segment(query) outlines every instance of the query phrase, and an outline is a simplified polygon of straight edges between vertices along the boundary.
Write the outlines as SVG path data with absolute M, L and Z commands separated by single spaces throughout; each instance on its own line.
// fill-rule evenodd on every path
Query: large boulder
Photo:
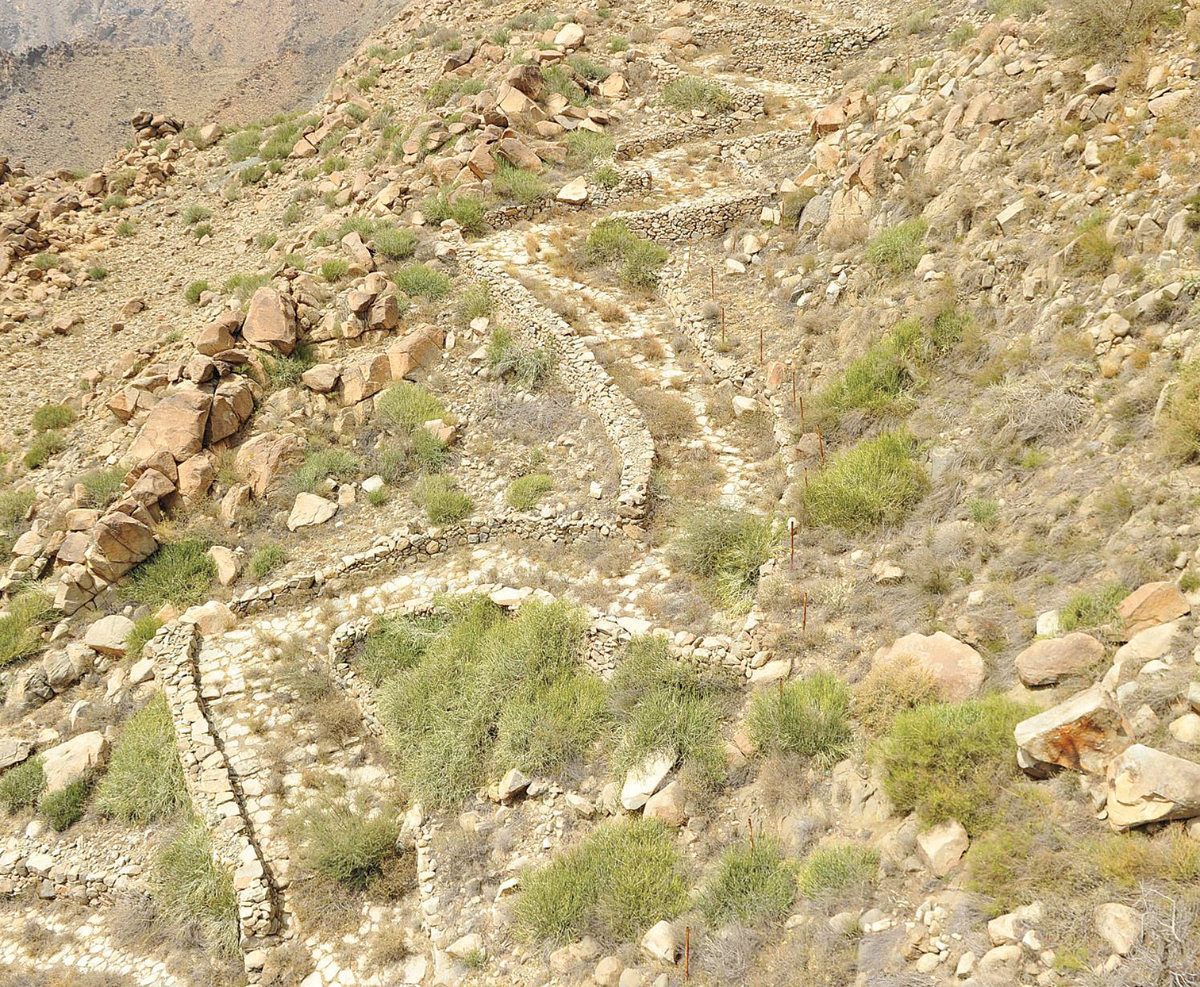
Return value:
M 251 416 L 255 406 L 254 393 L 248 381 L 240 376 L 232 376 L 219 384 L 212 398 L 212 403 L 205 433 L 205 444 L 210 445 L 221 441 L 235 434 Z
M 239 447 L 235 459 L 235 468 L 247 481 L 254 496 L 260 499 L 276 486 L 284 467 L 288 461 L 302 454 L 306 447 L 304 440 L 298 436 L 290 434 L 264 433 L 253 437 Z
M 430 366 L 440 359 L 444 338 L 443 332 L 433 327 L 427 327 L 407 334 L 388 349 L 387 354 L 390 365 L 390 377 L 392 381 L 398 381 L 410 376 L 417 370 Z
M 114 582 L 157 550 L 158 543 L 151 528 L 141 520 L 119 511 L 111 511 L 100 519 L 92 530 L 91 541 L 86 552 L 87 567 L 108 582 Z
M 107 753 L 108 744 L 101 732 L 93 731 L 80 735 L 45 752 L 42 756 L 42 764 L 46 783 L 45 792 L 50 793 L 62 790 L 99 766 Z
M 151 409 L 141 430 L 130 451 L 131 458 L 144 459 L 164 448 L 179 463 L 199 452 L 203 446 L 206 425 L 212 401 L 210 394 L 188 387 L 170 394 Z
M 651 754 L 645 760 L 628 771 L 620 795 L 621 805 L 627 810 L 632 811 L 642 808 L 653 794 L 658 791 L 677 760 L 677 755 L 674 751 Z
M 1118 832 L 1160 821 L 1192 818 L 1200 815 L 1200 764 L 1164 753 L 1140 744 L 1133 744 L 1110 763 L 1107 774 L 1108 789 L 1107 800 L 1108 822 Z
M 932 679 L 942 700 L 956 702 L 967 699 L 977 694 L 985 678 L 984 660 L 975 649 L 939 630 L 932 635 L 910 634 L 897 639 L 891 646 L 880 649 L 874 657 L 873 665 L 877 667 L 908 657 L 913 661 L 915 667 L 927 673 Z
M 1131 636 L 1154 626 L 1167 623 L 1190 612 L 1190 605 L 1174 583 L 1165 581 L 1144 584 L 1121 601 L 1116 610 L 1123 621 L 1126 635 Z
M 1111 759 L 1122 752 L 1130 743 L 1129 728 L 1112 693 L 1099 683 L 1045 711 L 1018 723 L 1014 730 L 1019 765 L 1028 773 L 1036 777 L 1045 777 L 1056 768 L 1066 768 L 1094 775 L 1102 775 Z
M 126 652 L 128 639 L 134 628 L 134 621 L 123 615 L 115 614 L 104 617 L 90 625 L 85 633 L 84 642 L 87 646 L 98 653 L 114 657 L 123 657 Z
M 969 847 L 969 837 L 964 827 L 955 820 L 951 819 L 936 825 L 929 829 L 918 834 L 917 842 L 922 858 L 937 877 L 944 877 L 959 864 Z
M 292 354 L 297 342 L 297 336 L 294 314 L 290 303 L 276 290 L 270 287 L 261 287 L 253 295 L 242 329 L 243 339 L 250 345 L 261 350 L 279 352 L 286 356 Z
M 1094 911 L 1094 920 L 1097 932 L 1119 956 L 1127 956 L 1136 944 L 1141 941 L 1143 933 L 1143 914 L 1135 909 L 1123 904 L 1110 902 L 1097 906 Z
M 328 521 L 337 513 L 338 504 L 311 493 L 300 493 L 296 498 L 294 505 L 287 521 L 287 527 L 291 532 L 303 527 L 320 525 Z
M 1063 677 L 1085 671 L 1104 657 L 1104 645 L 1095 638 L 1085 633 L 1075 632 L 1061 638 L 1035 641 L 1018 655 L 1015 662 L 1020 679 L 1026 686 L 1040 686 L 1056 684 Z
M 32 750 L 32 745 L 27 741 L 10 737 L 0 737 L 0 770 L 6 769 L 24 761 L 28 758 Z

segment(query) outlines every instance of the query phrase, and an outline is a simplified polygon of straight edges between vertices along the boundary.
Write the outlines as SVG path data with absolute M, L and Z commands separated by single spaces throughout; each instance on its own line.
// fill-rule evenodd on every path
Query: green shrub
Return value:
M 121 466 L 115 466 L 107 469 L 97 470 L 84 475 L 77 482 L 86 489 L 85 505 L 95 508 L 103 508 L 114 500 L 124 487 L 124 480 L 127 471 Z
M 615 188 L 620 182 L 620 175 L 616 168 L 612 165 L 603 165 L 595 170 L 591 177 L 592 182 L 598 186 L 607 189 Z
M 905 221 L 880 232 L 869 242 L 867 250 L 869 261 L 877 268 L 883 268 L 896 275 L 907 273 L 916 267 L 924 252 L 923 241 L 928 228 L 926 221 L 919 218 Z
M 575 55 L 568 59 L 568 65 L 579 75 L 591 81 L 600 81 L 609 75 L 608 70 L 582 55 Z M 568 138 L 574 133 L 579 131 L 568 132 Z
M 817 672 L 778 688 L 762 689 L 755 695 L 747 719 L 748 733 L 759 751 L 795 754 L 815 758 L 823 764 L 829 765 L 845 757 L 851 747 L 852 735 L 848 720 L 850 701 L 850 689 L 833 674 Z
M 878 414 L 893 407 L 894 403 L 916 383 L 921 362 L 922 325 L 918 319 L 908 318 L 903 320 L 888 334 L 871 345 L 863 355 L 852 361 L 841 375 L 818 394 L 816 403 L 819 411 L 836 417 L 855 410 Z
M 1128 594 L 1128 590 L 1120 584 L 1107 584 L 1094 591 L 1076 593 L 1060 611 L 1059 620 L 1060 629 L 1065 632 L 1101 629 L 1116 622 L 1118 618 L 1117 606 Z
M 197 280 L 188 284 L 184 292 L 185 300 L 192 304 L 198 304 L 203 293 L 211 290 L 210 282 L 203 280 Z
M 141 657 L 144 647 L 155 635 L 159 629 L 163 626 L 163 622 L 155 615 L 147 615 L 136 620 L 126 642 L 126 658 L 131 661 L 136 661 Z
M 226 149 L 230 162 L 239 163 L 258 153 L 262 138 L 262 132 L 255 127 L 230 134 L 226 140 Z
M 1117 245 L 1108 238 L 1105 226 L 1108 217 L 1103 212 L 1094 212 L 1077 228 L 1076 237 L 1070 246 L 1068 262 L 1070 268 L 1074 273 L 1100 276 L 1108 273 L 1116 256 Z
M 494 306 L 490 291 L 485 283 L 480 282 L 470 285 L 460 293 L 459 298 L 458 311 L 461 322 L 466 325 L 476 318 L 488 316 L 492 313 Z
M 423 297 L 431 301 L 437 300 L 447 295 L 451 288 L 451 282 L 448 276 L 421 263 L 414 263 L 403 268 L 395 275 L 394 280 L 398 288 L 410 297 Z
M 382 811 L 372 815 L 365 814 L 358 806 L 338 802 L 315 807 L 302 815 L 301 829 L 304 861 L 315 873 L 355 890 L 363 890 L 383 874 L 384 863 L 397 856 L 398 825 L 394 811 Z
M 630 43 L 628 39 L 622 36 L 615 36 L 608 41 L 608 47 L 611 52 L 616 53 L 627 51 L 630 47 Z
M 593 265 L 620 262 L 618 278 L 623 285 L 632 288 L 649 288 L 657 284 L 659 272 L 669 255 L 664 247 L 638 237 L 630 231 L 624 220 L 608 219 L 596 223 L 589 232 L 584 247 L 585 262 Z
M 150 871 L 150 886 L 152 899 L 159 917 L 168 928 L 195 929 L 206 947 L 222 957 L 231 958 L 240 955 L 237 898 L 231 875 L 214 862 L 208 830 L 200 819 L 194 817 L 153 855 Z
M 31 588 L 23 591 L 8 602 L 6 615 L 0 618 L 0 667 L 33 655 L 42 648 L 41 626 L 53 616 L 54 610 L 50 597 L 39 589 Z
M 24 465 L 29 469 L 37 469 L 43 466 L 54 455 L 66 448 L 66 441 L 61 432 L 51 430 L 38 433 L 31 443 L 23 458 Z
M 488 232 L 490 227 L 486 220 L 487 204 L 480 197 L 463 195 L 454 199 L 449 206 L 449 215 L 460 228 L 465 235 L 475 237 L 481 236 Z
M 645 240 L 638 239 L 628 247 L 617 278 L 624 287 L 639 289 L 653 288 L 658 282 L 660 269 L 665 263 L 669 255 L 665 247 Z
M 170 816 L 189 803 L 188 796 L 176 746 L 176 735 L 165 696 L 160 692 L 126 723 L 113 750 L 107 771 L 96 788 L 96 807 L 106 815 L 128 822 L 144 823 Z
M 270 278 L 264 274 L 252 274 L 240 273 L 232 276 L 225 281 L 223 287 L 225 292 L 235 295 L 240 302 L 247 302 L 258 289 L 269 284 Z
M 395 261 L 411 257 L 415 251 L 417 244 L 417 237 L 413 231 L 405 229 L 384 228 L 375 232 L 373 236 L 374 250 L 390 260 Z
M 435 420 L 447 420 L 448 412 L 436 397 L 419 385 L 407 382 L 400 382 L 387 389 L 376 401 L 376 413 L 385 426 L 412 433 L 424 422 Z
M 124 592 L 125 598 L 156 610 L 168 602 L 182 609 L 198 603 L 205 599 L 216 572 L 215 564 L 207 554 L 208 544 L 201 539 L 189 538 L 163 545 L 148 559 L 133 569 Z
M 510 380 L 520 387 L 531 390 L 543 383 L 550 374 L 553 366 L 552 357 L 542 348 L 531 349 L 516 342 L 509 331 L 501 326 L 492 332 L 486 351 L 487 363 L 497 377 Z
M 876 665 L 853 687 L 854 708 L 857 720 L 870 734 L 879 735 L 888 731 L 896 715 L 903 710 L 914 708 L 937 700 L 937 686 L 932 676 L 910 655 L 902 655 Z
M 323 262 L 320 268 L 320 272 L 324 280 L 331 283 L 335 283 L 347 277 L 349 273 L 349 263 L 345 260 L 341 258 L 330 258 Z
M 43 272 L 53 269 L 59 269 L 64 267 L 64 260 L 55 254 L 44 252 L 36 255 L 31 262 L 33 267 L 38 270 Z
M 615 942 L 635 940 L 659 920 L 673 918 L 685 909 L 688 901 L 680 853 L 670 832 L 656 820 L 633 819 L 605 823 L 591 832 L 578 846 L 524 879 L 514 915 L 519 933 L 528 940 L 567 943 L 588 935 Z
M 6 490 L 0 491 L 0 528 L 11 531 L 21 522 L 25 519 L 30 509 L 36 501 L 36 494 L 31 490 Z
M 732 108 L 734 101 L 729 91 L 719 84 L 708 82 L 692 76 L 681 76 L 664 85 L 661 95 L 662 102 L 669 107 L 682 112 L 688 112 L 699 109 L 711 113 L 723 112 Z
M 354 658 L 355 669 L 374 687 L 378 688 L 393 675 L 414 667 L 433 643 L 434 639 L 450 622 L 446 612 L 379 618 L 366 639 L 361 650 Z
M 447 600 L 435 622 L 424 616 L 383 623 L 368 647 L 370 675 L 381 682 L 379 709 L 402 783 L 410 796 L 427 806 L 450 807 L 475 791 L 487 780 L 513 767 L 529 772 L 553 773 L 586 754 L 598 738 L 604 722 L 604 685 L 584 669 L 580 659 L 587 642 L 582 614 L 565 604 L 525 603 L 514 617 L 482 597 Z
M 875 526 L 901 523 L 924 496 L 929 486 L 929 479 L 923 467 L 914 460 L 915 440 L 905 432 L 889 432 L 875 438 L 864 440 L 832 457 L 827 467 L 810 480 L 803 494 L 803 504 L 807 520 L 814 525 L 837 527 L 850 532 L 861 532 Z
M 298 492 L 313 492 L 326 478 L 333 477 L 342 480 L 361 472 L 362 464 L 358 456 L 349 450 L 335 447 L 328 447 L 308 452 L 293 478 L 291 485 Z
M 128 200 L 126 196 L 121 194 L 113 194 L 108 196 L 103 200 L 102 207 L 107 211 L 111 211 L 124 208 L 128 205 Z
M 705 883 L 698 904 L 706 920 L 714 926 L 722 926 L 734 921 L 749 923 L 779 920 L 789 911 L 795 895 L 795 869 L 783 859 L 777 844 L 766 836 L 759 836 L 755 842 L 733 845 L 722 854 L 713 873 Z
M 90 782 L 86 779 L 79 779 L 56 791 L 42 794 L 38 800 L 38 809 L 56 832 L 62 832 L 82 817 L 85 811 L 90 791 Z
M 636 638 L 631 641 L 613 675 L 610 706 L 617 729 L 612 759 L 613 769 L 620 773 L 644 762 L 649 756 L 674 751 L 681 763 L 703 781 L 714 783 L 725 776 L 725 762 L 720 728 L 727 691 L 717 680 L 702 679 L 694 668 L 671 658 L 664 638 L 654 636 Z
M 879 853 L 871 847 L 848 843 L 829 843 L 814 848 L 802 863 L 797 873 L 797 884 L 802 896 L 811 900 L 846 899 L 862 893 L 874 883 L 879 864 Z
M 42 405 L 34 414 L 34 432 L 47 432 L 51 429 L 63 429 L 74 421 L 74 412 L 65 405 Z
M 109 186 L 114 192 L 122 194 L 129 192 L 135 183 L 137 178 L 137 171 L 129 166 L 120 170 L 110 177 L 108 181 Z
M 542 65 L 541 72 L 547 93 L 556 93 L 566 97 L 572 105 L 581 106 L 588 101 L 585 92 L 574 80 L 571 74 L 566 67 L 560 64 Z
M 268 380 L 271 392 L 300 385 L 303 374 L 316 365 L 316 359 L 309 347 L 301 343 L 290 355 L 264 356 L 262 361 Z
M 1036 710 L 997 694 L 966 702 L 925 705 L 899 713 L 874 752 L 884 772 L 884 789 L 898 811 L 914 811 L 929 825 L 956 818 L 973 837 L 987 828 L 1006 782 L 1018 776 L 1012 736 L 1015 725 Z
M 212 215 L 211 210 L 197 204 L 192 204 L 186 208 L 183 214 L 183 222 L 189 226 L 193 226 L 206 220 L 210 219 Z
M 506 499 L 509 505 L 518 510 L 526 511 L 535 506 L 544 495 L 552 489 L 553 481 L 549 475 L 540 473 L 525 474 L 511 482 L 506 492 Z
M 413 487 L 412 498 L 414 503 L 425 510 L 430 522 L 439 525 L 450 524 L 464 519 L 470 515 L 474 507 L 473 502 L 468 495 L 454 487 L 454 480 L 442 474 L 434 474 L 421 477 Z
M 568 152 L 567 163 L 580 168 L 588 168 L 599 158 L 612 157 L 616 143 L 609 134 L 580 129 L 567 132 L 566 139 Z
M 271 542 L 256 549 L 250 557 L 248 568 L 249 575 L 256 580 L 262 580 L 272 571 L 287 560 L 287 551 L 279 543 Z
M 1123 0 L 1111 3 L 1096 3 L 1091 0 L 1057 0 L 1060 11 L 1058 23 L 1061 43 L 1067 52 L 1094 58 L 1118 59 L 1146 41 L 1153 33 L 1179 6 L 1170 0 Z
M 114 232 L 119 236 L 123 238 L 127 238 L 133 236 L 136 231 L 136 223 L 131 219 L 126 218 L 118 222 L 114 228 Z
M 775 532 L 770 519 L 731 509 L 716 506 L 692 512 L 685 519 L 673 547 L 673 559 L 682 570 L 705 579 L 722 606 L 729 610 L 744 612 L 752 601 L 759 577 L 759 569 L 768 559 L 775 541 Z
M 623 219 L 604 219 L 593 225 L 589 232 L 584 245 L 585 260 L 590 264 L 606 263 L 621 259 L 624 255 L 631 241 L 637 239 Z
M 548 196 L 548 189 L 541 177 L 531 171 L 520 168 L 506 161 L 500 160 L 492 177 L 493 191 L 502 199 L 512 201 L 528 206 L 535 205 Z
M 1156 423 L 1162 445 L 1166 453 L 1172 460 L 1181 464 L 1200 460 L 1200 360 L 1192 360 L 1179 366 L 1174 379 L 1168 384 L 1166 401 Z
M 96 265 L 88 268 L 87 275 L 89 280 L 95 282 L 99 282 L 104 280 L 109 276 L 110 270 L 100 265 Z
M 0 802 L 9 814 L 16 813 L 19 809 L 33 806 L 45 787 L 46 782 L 40 756 L 34 756 L 18 765 L 10 768 L 0 776 Z

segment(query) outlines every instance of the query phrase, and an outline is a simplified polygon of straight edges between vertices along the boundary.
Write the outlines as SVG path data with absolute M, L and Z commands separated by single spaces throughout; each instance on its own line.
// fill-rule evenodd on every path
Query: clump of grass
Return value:
M 1163 449 L 1172 460 L 1181 464 L 1193 462 L 1200 459 L 1200 360 L 1192 360 L 1179 366 L 1174 379 L 1168 386 L 1166 401 L 1156 423 Z
M 173 815 L 189 802 L 176 745 L 176 735 L 165 696 L 160 692 L 126 723 L 115 746 L 106 773 L 96 788 L 96 807 L 104 814 L 124 821 L 145 823 Z
M 677 916 L 688 904 L 680 854 L 670 833 L 658 821 L 636 819 L 606 823 L 589 834 L 577 847 L 525 879 L 515 912 L 518 931 L 527 939 L 542 942 L 566 943 L 590 934 L 612 942 L 635 939 L 656 922 Z
M 464 289 L 459 296 L 458 313 L 462 323 L 467 324 L 477 318 L 489 316 L 493 311 L 494 303 L 487 285 L 483 283 L 475 283 Z
M 47 432 L 51 429 L 63 429 L 74 421 L 74 412 L 65 405 L 42 405 L 34 414 L 34 432 Z
M 557 93 L 567 98 L 572 105 L 583 106 L 588 100 L 584 91 L 576 82 L 566 67 L 560 64 L 542 65 L 541 73 L 547 93 Z
M 400 382 L 386 390 L 376 402 L 376 414 L 385 426 L 411 433 L 426 421 L 447 420 L 448 412 L 438 399 L 423 387 L 409 382 Z
M 1060 611 L 1059 621 L 1060 629 L 1065 632 L 1092 630 L 1097 630 L 1113 624 L 1117 621 L 1117 606 L 1129 591 L 1120 584 L 1108 584 L 1094 591 L 1086 591 L 1075 594 Z
M 451 291 L 451 280 L 446 274 L 433 269 L 422 263 L 414 263 L 400 270 L 394 277 L 394 281 L 398 288 L 410 297 L 422 297 L 434 302 L 444 297 Z
M 669 107 L 682 112 L 701 110 L 710 113 L 724 112 L 732 108 L 734 104 L 733 97 L 727 89 L 719 84 L 710 82 L 691 76 L 681 76 L 664 85 L 661 95 L 662 102 Z
M 51 430 L 38 433 L 31 443 L 22 460 L 27 469 L 37 469 L 46 464 L 52 456 L 63 450 L 66 446 L 65 438 L 60 431 Z
M 411 634 L 404 634 L 400 624 L 384 625 L 389 636 L 386 664 L 376 656 L 377 677 L 385 678 L 379 694 L 379 709 L 403 785 L 411 796 L 428 806 L 450 807 L 478 789 L 485 780 L 515 766 L 527 772 L 554 773 L 585 754 L 597 740 L 603 725 L 604 687 L 578 661 L 586 644 L 583 615 L 565 604 L 527 603 L 512 617 L 484 598 L 446 600 L 437 633 L 422 633 L 428 625 L 416 624 Z
M 0 528 L 11 531 L 18 524 L 25 519 L 30 509 L 36 501 L 36 494 L 31 490 L 8 490 L 0 491 Z
M 38 800 L 38 810 L 57 833 L 67 829 L 82 817 L 85 811 L 90 793 L 90 781 L 86 779 L 79 779 L 54 792 L 44 792 Z
M 660 270 L 669 255 L 666 248 L 637 236 L 630 231 L 624 220 L 609 219 L 600 221 L 590 230 L 584 246 L 585 260 L 591 265 L 616 264 L 618 281 L 627 287 L 641 289 L 652 288 L 657 284 Z
M 483 199 L 476 196 L 459 196 L 449 203 L 449 216 L 461 229 L 465 235 L 475 237 L 484 235 L 491 228 L 486 220 L 487 206 Z
M 518 386 L 531 391 L 548 378 L 553 366 L 553 358 L 544 348 L 529 348 L 518 343 L 507 329 L 499 327 L 492 332 L 486 351 L 487 364 L 497 377 L 510 380 Z
M 493 191 L 502 199 L 514 201 L 523 205 L 535 205 L 547 196 L 548 190 L 540 176 L 531 171 L 523 169 L 503 160 L 498 162 L 492 177 Z
M 124 208 L 128 206 L 129 200 L 124 194 L 115 193 L 106 197 L 102 203 L 102 208 L 107 211 L 112 211 Z
M 802 496 L 806 518 L 812 525 L 837 527 L 850 532 L 861 532 L 877 526 L 902 522 L 924 496 L 929 486 L 926 470 L 914 459 L 916 441 L 906 432 L 889 432 L 875 438 L 864 440 L 832 457 L 827 467 L 810 480 Z
M 9 814 L 34 805 L 45 787 L 46 781 L 40 756 L 34 756 L 0 775 L 0 803 Z
M 29 588 L 16 595 L 7 605 L 7 614 L 0 618 L 0 668 L 37 653 L 42 647 L 41 628 L 55 613 L 50 597 L 40 589 Z
M 184 212 L 182 218 L 186 226 L 194 226 L 211 218 L 212 215 L 211 210 L 197 204 L 192 204 L 187 207 Z
M 417 243 L 416 234 L 410 230 L 387 227 L 377 230 L 373 235 L 374 250 L 390 260 L 395 261 L 405 259 L 412 256 L 416 249 Z
M 105 280 L 111 271 L 101 265 L 95 265 L 88 268 L 87 273 L 88 279 L 93 282 L 99 282 Z
M 921 667 L 911 655 L 903 655 L 891 661 L 883 662 L 873 668 L 853 688 L 854 709 L 858 720 L 871 733 L 877 735 L 886 732 L 899 712 L 937 701 L 937 686 L 931 675 Z
M 506 499 L 509 505 L 515 509 L 525 511 L 535 506 L 545 494 L 553 488 L 553 481 L 549 475 L 541 473 L 530 473 L 515 479 L 509 486 L 506 492 Z
M 321 276 L 326 282 L 335 283 L 344 279 L 349 273 L 349 263 L 345 260 L 341 258 L 329 258 L 322 263 L 320 269 Z
M 185 300 L 194 305 L 199 303 L 202 294 L 212 289 L 209 282 L 205 280 L 197 280 L 189 283 L 185 289 L 184 294 Z
M 112 502 L 123 488 L 126 471 L 121 465 L 107 469 L 97 470 L 84 475 L 77 482 L 83 486 L 86 492 L 86 506 L 102 508 Z
M 226 150 L 231 162 L 238 163 L 258 153 L 262 138 L 262 132 L 257 128 L 248 128 L 229 135 L 226 139 Z
M 135 621 L 126 642 L 126 658 L 131 661 L 136 661 L 141 657 L 144 647 L 164 624 L 157 616 L 149 615 Z
M 642 763 L 651 755 L 674 752 L 683 766 L 704 782 L 715 783 L 724 776 L 725 764 L 720 729 L 726 690 L 719 681 L 701 678 L 694 668 L 671 659 L 665 639 L 655 636 L 635 638 L 630 642 L 613 676 L 610 706 L 617 729 L 612 761 L 615 771 L 622 772 Z
M 676 564 L 683 570 L 706 580 L 715 596 L 726 610 L 744 612 L 750 606 L 759 577 L 759 569 L 769 558 L 775 539 L 775 531 L 770 519 L 727 508 L 713 507 L 695 511 L 686 517 L 674 544 L 673 553 Z
M 136 224 L 134 220 L 126 218 L 119 221 L 114 228 L 115 235 L 125 238 L 132 237 L 136 232 Z
M 261 580 L 280 565 L 287 560 L 287 551 L 278 543 L 272 542 L 261 546 L 254 551 L 250 558 L 248 566 L 248 573 L 254 580 Z
M 876 746 L 875 757 L 883 770 L 885 792 L 899 811 L 915 811 L 924 822 L 931 825 L 951 819 L 959 821 L 972 836 L 988 828 L 1007 779 L 1015 779 L 1018 772 L 1012 738 L 1014 726 L 1036 710 L 999 695 L 992 695 L 964 702 L 923 705 L 897 714 L 889 730 Z
M 36 269 L 44 272 L 53 269 L 60 269 L 65 266 L 65 262 L 62 258 L 55 254 L 44 252 L 36 255 L 32 261 L 32 266 Z
M 568 152 L 567 163 L 577 168 L 588 168 L 599 158 L 611 157 L 614 151 L 615 143 L 611 135 L 580 129 L 567 132 L 566 139 Z
M 1116 256 L 1117 245 L 1110 240 L 1105 229 L 1106 215 L 1101 212 L 1094 212 L 1078 228 L 1076 237 L 1071 246 L 1069 254 L 1069 265 L 1074 272 L 1081 274 L 1103 275 L 1109 271 Z
M 232 276 L 225 281 L 223 287 L 226 292 L 233 295 L 241 302 L 246 303 L 258 289 L 267 285 L 270 280 L 266 274 L 254 274 L 240 273 Z
M 441 525 L 448 524 L 463 520 L 470 515 L 474 507 L 472 499 L 464 492 L 456 488 L 452 479 L 444 474 L 431 474 L 420 478 L 414 486 L 412 492 L 413 503 L 424 509 L 431 523 Z
M 432 613 L 380 618 L 370 632 L 360 652 L 354 659 L 356 670 L 375 687 L 379 687 L 394 674 L 415 667 L 435 638 L 452 620 L 446 610 Z
M 836 897 L 845 898 L 864 891 L 874 882 L 879 864 L 879 853 L 871 847 L 849 843 L 829 843 L 813 849 L 800 866 L 796 879 L 801 895 L 808 899 L 820 901 Z
M 721 855 L 714 872 L 705 884 L 699 900 L 699 908 L 709 923 L 715 926 L 725 925 L 735 920 L 748 923 L 773 922 L 783 917 L 791 907 L 795 894 L 794 867 L 784 860 L 777 844 L 768 837 L 759 836 L 756 841 L 733 845 Z
M 1091 58 L 1105 57 L 1118 59 L 1145 42 L 1177 6 L 1168 0 L 1124 0 L 1118 3 L 1093 3 L 1088 0 L 1059 0 L 1061 15 L 1059 30 L 1060 43 L 1067 53 L 1086 55 Z
M 335 447 L 328 447 L 307 452 L 303 462 L 293 476 L 291 485 L 296 492 L 312 492 L 325 480 L 330 477 L 342 479 L 355 475 L 361 471 L 362 463 L 358 456 L 349 450 Z
M 163 545 L 148 559 L 137 566 L 131 573 L 123 594 L 128 599 L 156 610 L 168 602 L 180 608 L 200 603 L 206 596 L 216 573 L 215 565 L 207 553 L 209 545 L 199 538 L 189 538 Z
M 924 219 L 919 218 L 904 221 L 880 232 L 869 242 L 867 251 L 869 262 L 878 269 L 884 269 L 895 275 L 907 273 L 915 268 L 924 252 L 923 242 L 928 226 Z
M 591 181 L 596 185 L 602 188 L 609 189 L 615 188 L 620 182 L 620 174 L 616 168 L 612 165 L 606 164 L 596 169 L 591 176 Z
M 828 766 L 846 756 L 851 746 L 852 736 L 849 724 L 850 692 L 846 685 L 834 675 L 824 672 L 817 672 L 780 687 L 761 690 L 754 697 L 747 719 L 748 732 L 757 749 L 762 752 L 793 754 L 814 758 Z
M 309 347 L 301 343 L 289 356 L 277 355 L 263 358 L 263 365 L 272 392 L 299 385 L 303 374 L 316 365 L 316 359 Z
M 228 958 L 239 954 L 238 904 L 231 875 L 214 862 L 207 828 L 199 818 L 194 817 L 152 857 L 150 872 L 151 893 L 159 918 L 169 927 L 195 929 L 207 948 L 216 954 Z
M 304 811 L 299 825 L 305 862 L 314 872 L 354 890 L 363 890 L 383 874 L 385 864 L 397 855 L 398 825 L 393 811 L 363 812 L 361 807 L 345 802 L 333 802 Z

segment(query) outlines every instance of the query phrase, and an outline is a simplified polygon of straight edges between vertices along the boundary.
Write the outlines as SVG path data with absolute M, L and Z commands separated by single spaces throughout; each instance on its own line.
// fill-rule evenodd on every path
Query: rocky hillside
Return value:
M 1195 490 L 1200 478 L 1200 188 L 1196 184 L 1200 7 L 1150 0 L 1109 7 L 1079 0 L 928 7 L 693 0 L 657 7 L 604 1 L 570 10 L 467 1 L 414 7 L 369 37 L 314 104 L 249 125 L 138 113 L 131 148 L 84 177 L 0 163 L 0 379 L 6 383 L 0 516 L 7 567 L 0 581 L 0 980 L 39 985 L 816 985 L 822 987 L 1185 985 L 1200 982 L 1200 563 Z
M 215 3 L 204 0 L 159 0 L 146 4 L 68 0 L 25 0 L 0 9 L 0 153 L 22 159 L 29 167 L 92 169 L 128 143 L 130 119 L 141 105 L 153 106 L 188 120 L 220 119 L 243 122 L 309 102 L 323 90 L 333 72 L 367 34 L 384 22 L 400 7 L 399 1 L 337 0 L 327 3 L 250 0 Z

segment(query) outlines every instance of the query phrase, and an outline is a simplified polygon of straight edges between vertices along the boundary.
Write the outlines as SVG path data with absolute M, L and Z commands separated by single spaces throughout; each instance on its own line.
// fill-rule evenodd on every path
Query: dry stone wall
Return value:
M 624 220 L 632 232 L 654 240 L 673 242 L 705 239 L 719 235 L 744 217 L 757 213 L 774 199 L 771 193 L 755 189 L 731 192 L 719 190 L 690 201 L 653 209 L 615 213 L 612 218 Z

